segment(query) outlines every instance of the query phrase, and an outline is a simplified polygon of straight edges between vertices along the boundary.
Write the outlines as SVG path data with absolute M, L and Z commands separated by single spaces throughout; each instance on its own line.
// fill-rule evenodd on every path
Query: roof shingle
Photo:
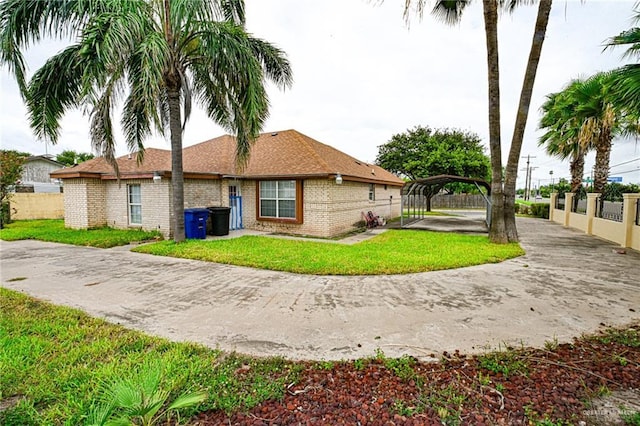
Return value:
M 261 134 L 252 146 L 248 163 L 243 170 L 237 169 L 235 161 L 235 138 L 227 134 L 183 149 L 183 166 L 185 175 L 192 174 L 205 174 L 223 176 L 234 176 L 247 178 L 329 176 L 340 173 L 344 180 L 353 180 L 402 185 L 403 181 L 396 176 L 378 166 L 360 161 L 332 147 L 317 141 L 295 130 L 288 130 Z M 119 157 L 117 161 L 122 177 L 129 175 L 151 175 L 155 171 L 170 173 L 171 167 L 171 151 L 151 148 L 145 151 L 143 163 L 138 164 L 135 155 Z M 113 169 L 103 158 L 99 157 L 85 162 L 71 168 L 60 169 L 52 173 L 52 177 L 84 177 L 89 174 L 93 174 L 114 177 Z

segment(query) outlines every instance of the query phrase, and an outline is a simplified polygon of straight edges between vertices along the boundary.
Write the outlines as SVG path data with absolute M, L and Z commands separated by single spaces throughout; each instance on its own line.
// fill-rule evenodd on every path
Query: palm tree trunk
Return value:
M 538 13 L 530 52 L 520 97 L 512 141 L 506 169 L 504 190 L 505 204 L 504 210 L 506 233 L 510 242 L 518 241 L 515 219 L 515 202 L 517 173 L 525 129 L 527 122 L 532 93 L 543 44 L 552 4 L 552 0 L 541 0 L 539 4 Z
M 169 121 L 172 157 L 172 171 L 171 178 L 172 186 L 173 236 L 175 242 L 180 242 L 185 240 L 184 203 L 184 183 L 182 153 L 182 129 L 181 120 L 180 97 L 179 89 L 173 88 L 168 84 Z
M 504 219 L 504 198 L 502 182 L 501 140 L 500 127 L 500 103 L 499 68 L 497 25 L 497 0 L 483 0 L 483 6 L 487 51 L 488 75 L 489 119 L 489 142 L 492 171 L 491 194 L 491 223 L 489 231 L 489 237 L 492 242 L 499 243 L 508 243 Z
M 570 192 L 575 193 L 579 191 L 582 184 L 582 179 L 584 171 L 585 157 L 585 151 L 581 148 L 575 155 L 572 159 L 570 163 L 571 181 L 571 188 Z
M 599 137 L 596 154 L 594 169 L 594 183 L 593 192 L 602 194 L 606 185 L 609 172 L 609 167 L 611 147 L 611 136 L 609 131 L 602 131 Z

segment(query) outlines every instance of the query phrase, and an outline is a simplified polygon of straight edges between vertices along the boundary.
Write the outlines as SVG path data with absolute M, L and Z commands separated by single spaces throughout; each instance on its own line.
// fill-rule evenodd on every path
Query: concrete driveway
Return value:
M 541 346 L 548 340 L 568 341 L 582 333 L 595 331 L 602 325 L 623 324 L 640 319 L 640 253 L 630 250 L 625 254 L 617 254 L 615 245 L 543 220 L 517 219 L 523 245 L 527 253 L 524 257 L 501 263 L 453 270 L 405 275 L 344 277 L 299 275 L 132 253 L 122 248 L 105 250 L 31 241 L 1 242 L 1 285 L 58 304 L 79 308 L 94 316 L 170 339 L 196 341 L 211 347 L 257 355 L 281 355 L 293 359 L 346 359 L 373 355 L 377 347 L 390 356 L 409 354 L 425 359 L 444 351 L 476 352 L 503 343 Z M 20 281 L 10 281 L 18 277 L 26 277 Z

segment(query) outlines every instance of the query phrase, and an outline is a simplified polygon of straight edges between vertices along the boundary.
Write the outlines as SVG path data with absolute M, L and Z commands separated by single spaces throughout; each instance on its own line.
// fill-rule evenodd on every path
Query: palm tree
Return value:
M 169 133 L 172 152 L 172 203 L 174 240 L 178 242 L 185 239 L 182 152 L 182 136 L 194 101 L 204 108 L 211 119 L 237 137 L 237 160 L 241 166 L 247 159 L 251 143 L 258 135 L 268 114 L 268 101 L 265 89 L 266 78 L 283 87 L 291 84 L 291 69 L 283 51 L 265 41 L 250 36 L 244 29 L 244 2 L 240 0 L 149 0 L 141 1 L 119 0 L 43 0 L 31 2 L 20 0 L 5 0 L 0 6 L 0 61 L 15 75 L 27 104 L 31 126 L 37 136 L 55 143 L 58 137 L 61 116 L 70 108 L 84 107 L 90 111 L 90 133 L 94 150 L 101 153 L 117 170 L 112 115 L 119 102 L 124 99 L 121 123 L 129 150 L 138 150 L 138 160 L 143 161 L 144 141 L 154 130 L 163 135 Z M 61 36 L 74 35 L 77 41 L 49 59 L 27 84 L 21 50 L 45 36 Z
M 585 147 L 592 146 L 596 151 L 593 188 L 595 193 L 602 193 L 606 185 L 609 171 L 609 161 L 613 137 L 617 134 L 622 133 L 624 125 L 624 118 L 621 114 L 619 109 L 615 107 L 609 94 L 611 81 L 609 73 L 597 73 L 574 87 L 571 96 L 575 97 L 576 107 L 574 112 L 580 123 L 578 138 L 580 146 Z
M 637 115 L 640 110 L 640 64 L 629 64 L 617 69 L 612 72 L 612 95 L 616 100 L 618 104 L 623 105 L 629 110 L 634 111 Z M 627 46 L 627 50 L 622 56 L 628 58 L 637 58 L 640 54 L 640 28 L 636 27 L 622 32 L 618 35 L 610 38 L 607 43 L 605 48 L 610 48 L 618 46 Z M 640 22 L 640 10 L 636 10 L 635 20 Z
M 491 196 L 492 206 L 489 237 L 492 242 L 505 243 L 518 240 L 515 218 L 515 195 L 517 172 L 533 87 L 553 0 L 540 0 L 530 53 L 525 73 L 508 160 L 503 178 L 501 137 L 500 130 L 500 100 L 497 22 L 499 9 L 503 8 L 510 11 L 520 4 L 531 3 L 525 0 L 483 0 L 483 10 L 486 36 L 489 96 L 489 141 L 492 170 Z M 432 13 L 448 23 L 457 23 L 470 0 L 436 0 Z M 427 4 L 427 0 L 405 1 L 405 19 L 409 16 L 411 5 L 415 3 L 418 14 L 422 14 Z
M 574 80 L 561 92 L 549 95 L 547 101 L 542 107 L 544 115 L 539 126 L 548 130 L 540 139 L 540 144 L 547 143 L 547 151 L 564 158 L 571 156 L 574 160 L 572 172 L 572 193 L 578 188 L 584 164 L 584 153 L 591 150 L 596 150 L 593 191 L 601 194 L 606 185 L 609 171 L 609 160 L 613 138 L 619 135 L 630 135 L 638 133 L 637 116 L 628 112 L 625 107 L 620 105 L 612 93 L 612 86 L 615 73 L 609 72 L 601 72 L 583 80 Z
M 570 157 L 571 192 L 577 192 L 581 187 L 587 148 L 579 143 L 580 127 L 575 113 L 575 99 L 571 97 L 571 90 L 583 82 L 579 80 L 573 80 L 563 91 L 547 95 L 547 100 L 541 107 L 543 114 L 539 126 L 547 131 L 539 138 L 539 146 L 545 145 L 548 154 L 564 160 Z

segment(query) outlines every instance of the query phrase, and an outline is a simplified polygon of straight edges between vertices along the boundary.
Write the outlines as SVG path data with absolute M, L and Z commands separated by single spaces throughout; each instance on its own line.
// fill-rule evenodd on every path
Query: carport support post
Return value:
M 568 228 L 570 221 L 570 217 L 571 211 L 573 204 L 573 199 L 575 195 L 575 193 L 565 193 L 565 203 L 564 218 L 563 225 Z
M 624 193 L 623 196 L 623 225 L 625 232 L 624 243 L 621 245 L 624 247 L 631 247 L 633 226 L 635 226 L 635 220 L 637 212 L 635 207 L 640 199 L 640 193 Z
M 586 210 L 587 224 L 586 235 L 592 235 L 593 219 L 596 214 L 596 204 L 598 197 L 602 194 L 596 193 L 587 193 L 587 206 Z

